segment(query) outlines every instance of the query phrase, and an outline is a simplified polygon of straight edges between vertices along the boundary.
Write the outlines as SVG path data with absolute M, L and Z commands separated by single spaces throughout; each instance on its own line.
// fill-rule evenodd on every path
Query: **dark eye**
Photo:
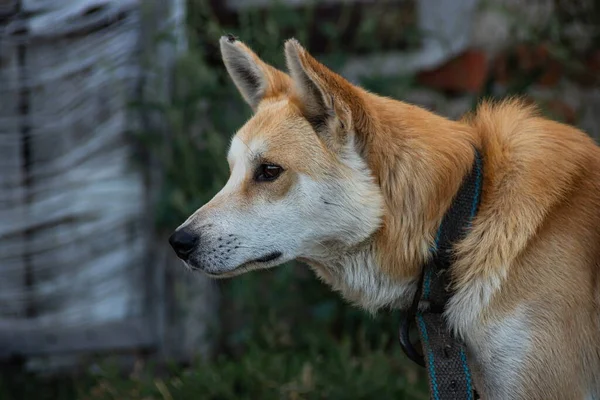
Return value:
M 255 179 L 258 181 L 272 181 L 278 178 L 281 173 L 283 172 L 283 168 L 279 166 L 272 164 L 261 164 L 258 168 L 256 172 Z

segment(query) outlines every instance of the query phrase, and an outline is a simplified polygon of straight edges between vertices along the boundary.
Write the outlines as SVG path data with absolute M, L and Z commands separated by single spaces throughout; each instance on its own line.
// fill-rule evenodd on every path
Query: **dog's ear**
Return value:
M 258 104 L 265 98 L 279 95 L 287 92 L 291 86 L 291 81 L 288 75 L 265 63 L 248 47 L 232 35 L 227 35 L 220 38 L 220 47 L 223 61 L 229 74 L 245 101 L 251 106 L 254 111 L 258 108 Z
M 345 143 L 349 132 L 353 130 L 353 121 L 351 107 L 352 85 L 343 78 L 326 67 L 315 59 L 294 39 L 289 39 L 285 44 L 285 51 L 288 68 L 291 75 L 295 91 L 303 110 L 305 116 L 317 133 L 328 143 L 339 146 Z

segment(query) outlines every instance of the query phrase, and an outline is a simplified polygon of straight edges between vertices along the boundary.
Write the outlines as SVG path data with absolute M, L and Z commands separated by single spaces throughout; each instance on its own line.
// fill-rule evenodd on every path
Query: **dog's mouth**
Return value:
M 244 264 L 255 263 L 265 263 L 276 260 L 282 256 L 282 252 L 274 252 L 267 255 L 257 259 L 250 261 Z
M 273 252 L 259 258 L 248 261 L 238 266 L 232 270 L 228 271 L 220 272 L 205 272 L 211 277 L 224 277 L 237 275 L 239 272 L 243 272 L 243 270 L 254 264 L 266 264 L 276 260 L 282 257 L 282 253 L 277 251 L 278 252 Z

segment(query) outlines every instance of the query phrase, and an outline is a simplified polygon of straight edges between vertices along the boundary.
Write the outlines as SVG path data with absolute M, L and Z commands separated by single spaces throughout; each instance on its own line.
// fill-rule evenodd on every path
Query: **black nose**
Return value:
M 185 260 L 194 249 L 199 239 L 197 235 L 190 233 L 184 229 L 175 231 L 170 237 L 169 242 L 170 244 L 179 258 Z

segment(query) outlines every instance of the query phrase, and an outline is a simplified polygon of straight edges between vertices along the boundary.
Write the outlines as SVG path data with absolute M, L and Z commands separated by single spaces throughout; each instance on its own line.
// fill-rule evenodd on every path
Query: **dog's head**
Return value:
M 240 41 L 228 36 L 221 38 L 220 44 L 224 63 L 235 85 L 254 111 L 254 115 L 233 137 L 227 158 L 230 168 L 230 179 L 215 197 L 189 217 L 171 236 L 170 242 L 177 254 L 191 269 L 199 269 L 214 277 L 226 277 L 257 269 L 268 268 L 299 258 L 318 261 L 363 242 L 373 234 L 381 224 L 383 202 L 381 193 L 361 152 L 362 147 L 356 134 L 358 124 L 367 124 L 368 113 L 357 89 L 314 59 L 294 40 L 289 40 L 284 47 L 290 75 L 286 74 L 265 63 Z

